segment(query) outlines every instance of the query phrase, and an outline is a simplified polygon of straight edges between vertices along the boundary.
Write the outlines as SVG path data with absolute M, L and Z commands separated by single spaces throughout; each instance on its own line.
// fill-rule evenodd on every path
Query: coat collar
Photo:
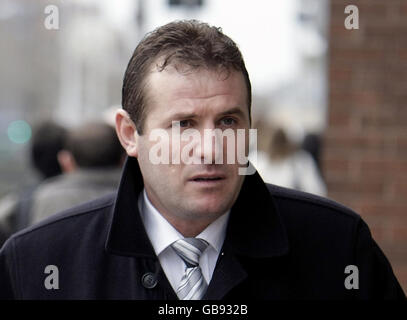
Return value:
M 272 197 L 265 184 L 257 173 L 246 177 L 237 200 L 232 208 L 226 234 L 225 242 L 236 254 L 251 257 L 270 257 L 283 255 L 288 252 L 288 241 L 284 225 Z M 137 205 L 138 194 L 143 190 L 143 181 L 137 159 L 128 157 L 123 170 L 118 192 L 111 217 L 109 231 L 106 243 L 106 249 L 111 253 L 128 256 L 141 256 L 155 258 L 155 253 L 143 225 Z

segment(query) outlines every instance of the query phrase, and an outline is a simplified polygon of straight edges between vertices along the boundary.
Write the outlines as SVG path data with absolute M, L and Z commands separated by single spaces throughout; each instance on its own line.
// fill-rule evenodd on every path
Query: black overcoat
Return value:
M 372 238 L 368 227 L 358 214 L 335 202 L 316 196 L 271 185 L 266 185 L 257 173 L 246 178 L 238 198 L 231 211 L 224 245 L 204 299 L 405 299 L 405 295 L 393 273 L 391 266 L 381 250 Z M 0 253 L 0 299 L 178 299 L 161 268 L 140 218 L 137 205 L 138 194 L 143 188 L 142 176 L 136 159 L 128 157 L 117 193 L 55 215 L 36 225 L 16 233 L 5 244 Z

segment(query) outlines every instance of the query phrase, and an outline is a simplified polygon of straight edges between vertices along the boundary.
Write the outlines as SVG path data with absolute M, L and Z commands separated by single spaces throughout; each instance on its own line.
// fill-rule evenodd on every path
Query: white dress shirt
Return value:
M 138 205 L 141 217 L 148 236 L 157 255 L 164 272 L 172 287 L 176 291 L 186 268 L 185 264 L 170 246 L 174 242 L 185 237 L 177 231 L 157 210 L 151 203 L 144 189 L 140 194 L 138 198 Z M 199 262 L 205 280 L 209 284 L 213 274 L 214 269 L 226 235 L 226 228 L 230 210 L 229 210 L 212 223 L 196 237 L 206 240 L 209 244 L 208 248 L 202 253 Z

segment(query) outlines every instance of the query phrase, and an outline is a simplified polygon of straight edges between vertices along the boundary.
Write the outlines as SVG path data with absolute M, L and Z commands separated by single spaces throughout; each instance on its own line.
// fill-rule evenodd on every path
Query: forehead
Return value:
M 147 79 L 147 92 L 149 103 L 149 107 L 153 108 L 158 106 L 162 103 L 175 103 L 170 107 L 175 107 L 178 101 L 180 106 L 193 102 L 194 105 L 208 103 L 212 101 L 222 105 L 232 104 L 236 107 L 248 108 L 247 103 L 247 90 L 243 74 L 241 72 L 233 70 L 209 69 L 204 68 L 194 69 L 184 65 L 174 66 L 170 65 L 161 71 L 154 67 L 151 69 Z

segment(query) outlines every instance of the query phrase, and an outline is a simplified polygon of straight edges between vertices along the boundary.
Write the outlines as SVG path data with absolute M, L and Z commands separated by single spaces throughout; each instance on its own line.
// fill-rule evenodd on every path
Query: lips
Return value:
M 196 182 L 203 181 L 215 181 L 223 179 L 219 177 L 215 177 L 213 178 L 198 178 L 192 180 L 194 181 L 198 181 Z
M 212 173 L 210 174 L 200 174 L 193 176 L 190 180 L 190 181 L 201 182 L 214 182 L 226 179 L 224 174 L 217 174 Z

